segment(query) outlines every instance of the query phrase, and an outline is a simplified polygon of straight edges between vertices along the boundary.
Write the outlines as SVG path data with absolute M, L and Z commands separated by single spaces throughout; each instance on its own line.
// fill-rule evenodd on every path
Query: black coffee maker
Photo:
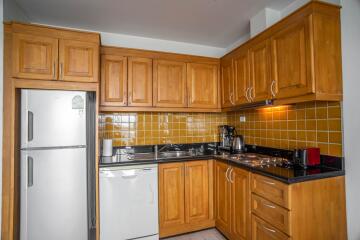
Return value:
M 226 125 L 221 125 L 218 127 L 219 131 L 220 144 L 219 148 L 222 149 L 226 150 L 230 150 L 234 137 L 236 134 L 236 130 L 234 126 Z

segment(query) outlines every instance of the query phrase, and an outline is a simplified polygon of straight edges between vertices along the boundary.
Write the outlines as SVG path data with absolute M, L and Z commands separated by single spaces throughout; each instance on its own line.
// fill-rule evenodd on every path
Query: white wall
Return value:
M 360 0 L 342 0 L 341 20 L 342 22 L 342 50 L 343 82 L 344 90 L 343 113 L 344 145 L 346 178 L 347 213 L 348 227 L 348 235 L 350 240 L 360 240 L 360 186 L 360 134 L 360 83 L 360 73 L 359 75 L 360 57 Z
M 221 48 L 189 43 L 180 42 L 165 40 L 149 38 L 128 35 L 118 34 L 112 33 L 100 32 L 101 36 L 101 41 L 102 45 L 116 46 L 130 48 L 135 48 L 151 50 L 159 51 L 163 51 L 176 53 L 196 55 L 212 57 L 220 57 L 224 55 L 226 51 L 226 48 Z
M 278 21 L 279 21 L 281 14 L 280 16 L 280 11 L 277 11 L 269 8 L 265 8 L 257 14 L 250 19 L 250 36 L 253 37 Z
M 23 9 L 19 6 L 15 0 L 1 0 L 3 3 L 3 10 L 4 8 L 3 15 L 3 20 L 6 21 L 17 20 L 15 21 L 28 22 L 29 20 L 29 19 Z

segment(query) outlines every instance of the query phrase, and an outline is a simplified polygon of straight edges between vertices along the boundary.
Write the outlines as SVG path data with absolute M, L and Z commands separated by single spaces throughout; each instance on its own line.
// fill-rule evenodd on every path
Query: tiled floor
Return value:
M 207 230 L 201 231 L 188 234 L 181 235 L 174 237 L 163 239 L 166 240 L 226 240 L 226 238 L 220 233 L 215 229 L 209 229 Z

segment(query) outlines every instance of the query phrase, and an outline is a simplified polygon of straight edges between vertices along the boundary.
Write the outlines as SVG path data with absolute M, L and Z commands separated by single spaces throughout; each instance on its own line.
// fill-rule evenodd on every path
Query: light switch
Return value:
M 246 117 L 244 116 L 240 116 L 240 122 L 246 122 Z

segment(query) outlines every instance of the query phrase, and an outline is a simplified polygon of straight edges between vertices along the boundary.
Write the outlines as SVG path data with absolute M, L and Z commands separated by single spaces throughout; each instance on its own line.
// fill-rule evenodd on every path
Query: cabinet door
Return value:
M 217 65 L 191 63 L 187 65 L 187 82 L 189 94 L 188 99 L 189 102 L 188 107 L 197 108 L 218 108 L 218 69 Z
M 128 106 L 152 106 L 152 80 L 153 76 L 152 69 L 152 59 L 146 58 L 129 57 L 128 62 Z
M 71 40 L 60 40 L 59 56 L 60 64 L 60 74 L 59 79 L 64 81 L 87 82 L 98 82 L 99 60 L 99 45 L 95 43 L 86 42 Z
M 160 235 L 162 230 L 168 227 L 175 227 L 180 225 L 185 224 L 185 213 L 184 180 L 184 163 L 169 163 L 167 164 L 159 164 L 159 207 L 160 211 L 159 215 L 160 219 Z
M 216 222 L 216 227 L 224 234 L 228 237 L 230 236 L 230 223 L 231 219 L 230 210 L 230 184 L 227 179 L 228 165 L 224 163 L 217 161 L 215 167 L 215 200 Z
M 111 55 L 102 55 L 101 60 L 101 106 L 127 106 L 127 61 L 126 57 Z
M 305 18 L 288 26 L 276 33 L 274 35 L 271 39 L 272 57 L 272 81 L 273 79 L 272 87 L 273 95 L 277 98 L 293 97 L 307 94 L 315 91 L 315 84 L 310 65 L 311 57 L 310 59 L 311 52 L 310 45 L 309 20 Z
M 231 233 L 234 239 L 247 239 L 250 234 L 250 216 L 251 218 L 250 211 L 251 213 L 250 206 L 250 185 L 249 172 L 235 167 L 231 173 L 231 208 Z
M 58 39 L 46 37 L 23 34 L 13 33 L 13 76 L 19 78 L 31 79 L 50 80 L 56 80 L 58 72 L 57 70 L 58 60 Z
M 209 172 L 208 161 L 193 161 L 185 163 L 185 201 L 186 223 L 194 223 L 210 219 L 209 218 Z
M 159 60 L 154 60 L 154 75 L 153 90 L 154 106 L 159 107 L 187 107 L 186 94 L 186 64 L 182 62 Z
M 242 104 L 248 102 L 249 102 L 248 91 L 250 83 L 249 74 L 249 69 L 248 54 L 246 50 L 247 49 L 241 50 L 234 59 L 234 101 L 236 105 Z
M 261 219 L 253 215 L 252 216 L 252 240 L 290 240 L 291 238 L 285 234 L 280 231 Z
M 250 71 L 251 89 L 249 90 L 249 94 L 254 101 L 260 101 L 265 100 L 269 98 L 270 86 L 270 48 L 268 40 L 264 40 L 256 43 L 249 49 Z
M 222 107 L 230 107 L 234 105 L 235 103 L 233 99 L 233 95 L 234 95 L 233 91 L 234 87 L 233 74 L 233 69 L 232 60 L 222 60 L 221 65 L 221 89 Z

